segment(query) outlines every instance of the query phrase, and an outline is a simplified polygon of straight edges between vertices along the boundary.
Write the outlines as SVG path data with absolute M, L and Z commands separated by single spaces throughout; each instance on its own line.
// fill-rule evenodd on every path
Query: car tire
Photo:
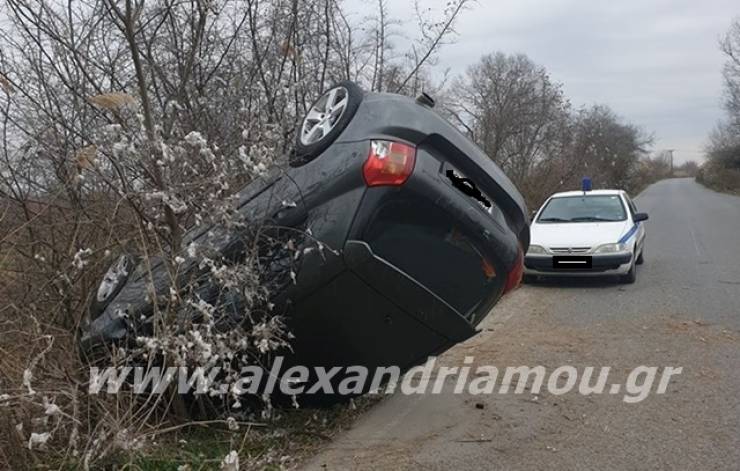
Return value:
M 364 97 L 362 89 L 355 83 L 351 81 L 342 81 L 329 89 L 313 103 L 296 131 L 296 138 L 295 149 L 291 161 L 291 166 L 296 167 L 306 164 L 316 158 L 331 145 L 352 120 Z M 335 112 L 339 114 L 335 121 L 331 122 L 332 116 Z M 337 107 L 346 97 L 346 102 L 341 108 Z M 329 122 L 328 129 L 323 123 Z
M 620 279 L 621 283 L 626 284 L 631 284 L 635 283 L 637 278 L 636 267 L 636 263 L 632 263 L 630 270 L 627 274 L 621 276 Z
M 136 258 L 129 254 L 122 254 L 110 267 L 104 276 L 103 280 L 97 290 L 93 293 L 94 297 L 90 305 L 90 321 L 95 320 L 105 309 L 108 305 L 119 293 L 125 285 L 134 270 L 136 266 Z M 102 284 L 107 283 L 105 287 Z
M 642 265 L 644 262 L 644 247 L 643 247 L 636 261 L 637 266 L 638 265 Z

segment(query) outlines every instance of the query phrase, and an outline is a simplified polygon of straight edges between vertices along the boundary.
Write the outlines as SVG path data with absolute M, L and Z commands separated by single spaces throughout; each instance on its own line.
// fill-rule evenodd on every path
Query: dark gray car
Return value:
M 433 110 L 433 101 L 425 95 L 416 100 L 395 94 L 365 93 L 353 82 L 344 82 L 329 90 L 314 104 L 302 122 L 290 168 L 249 184 L 240 194 L 239 210 L 247 219 L 306 234 L 331 250 L 307 252 L 296 266 L 273 264 L 272 269 L 294 272 L 295 282 L 274 285 L 275 298 L 289 306 L 289 327 L 295 336 L 294 355 L 303 364 L 333 366 L 356 365 L 375 366 L 396 365 L 405 369 L 474 335 L 478 324 L 505 293 L 520 284 L 523 255 L 529 244 L 528 214 L 522 196 L 499 168 L 476 146 Z M 92 307 L 92 321 L 81 339 L 85 348 L 126 339 L 144 327 L 152 309 L 145 296 L 145 278 L 131 269 L 122 270 L 132 275 L 109 282 Z M 210 228 L 187 234 L 192 241 L 214 233 L 221 235 L 218 247 L 227 257 L 236 257 L 244 247 L 224 228 Z M 164 276 L 164 266 L 154 266 L 154 276 Z

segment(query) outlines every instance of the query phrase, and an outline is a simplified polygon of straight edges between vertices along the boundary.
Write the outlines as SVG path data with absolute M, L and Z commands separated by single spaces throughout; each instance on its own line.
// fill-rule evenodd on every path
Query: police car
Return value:
M 531 223 L 531 243 L 525 257 L 525 282 L 532 282 L 540 276 L 619 276 L 622 283 L 634 283 L 636 279 L 636 265 L 643 263 L 645 239 L 645 228 L 643 222 L 648 219 L 648 214 L 638 212 L 634 203 L 624 190 L 591 190 L 590 180 L 584 179 L 582 190 L 553 194 L 536 213 Z

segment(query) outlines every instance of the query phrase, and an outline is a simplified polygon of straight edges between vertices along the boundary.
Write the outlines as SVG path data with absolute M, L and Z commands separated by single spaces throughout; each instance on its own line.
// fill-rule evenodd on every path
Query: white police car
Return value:
M 525 258 L 525 281 L 533 281 L 539 276 L 586 276 L 617 275 L 623 283 L 634 283 L 636 279 L 636 265 L 643 262 L 645 235 L 644 221 L 648 219 L 648 214 L 638 212 L 628 194 L 621 190 L 590 190 L 590 180 L 584 179 L 583 190 L 558 193 L 551 196 L 536 213 L 531 223 L 531 243 Z

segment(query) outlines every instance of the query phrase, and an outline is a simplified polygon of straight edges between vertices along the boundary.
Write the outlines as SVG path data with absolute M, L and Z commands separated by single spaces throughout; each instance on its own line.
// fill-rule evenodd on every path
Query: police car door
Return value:
M 644 242 L 645 234 L 645 228 L 643 223 L 636 223 L 638 227 L 636 235 L 635 257 L 642 250 Z M 629 207 L 631 215 L 630 214 L 631 218 L 634 218 L 634 215 L 638 212 L 635 204 L 629 196 L 625 192 L 624 195 Z

